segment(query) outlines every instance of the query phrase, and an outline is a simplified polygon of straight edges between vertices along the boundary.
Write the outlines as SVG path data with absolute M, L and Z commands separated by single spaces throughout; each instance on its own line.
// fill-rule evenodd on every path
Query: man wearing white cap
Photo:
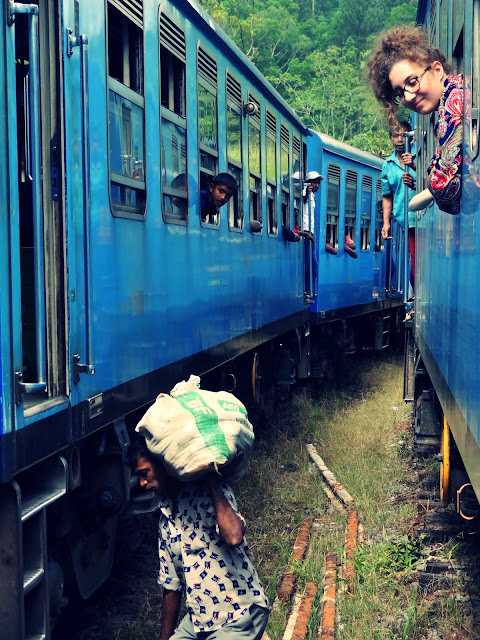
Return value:
M 315 255 L 314 246 L 315 242 L 314 237 L 314 216 L 316 199 L 315 194 L 318 190 L 320 183 L 324 178 L 317 171 L 309 171 L 305 177 L 305 186 L 303 192 L 303 229 L 297 233 L 306 238 L 306 248 L 305 252 L 307 269 L 306 288 L 307 295 L 314 292 L 314 285 L 318 272 L 318 263 Z M 312 283 L 310 283 L 309 254 L 307 247 L 311 243 L 312 269 Z

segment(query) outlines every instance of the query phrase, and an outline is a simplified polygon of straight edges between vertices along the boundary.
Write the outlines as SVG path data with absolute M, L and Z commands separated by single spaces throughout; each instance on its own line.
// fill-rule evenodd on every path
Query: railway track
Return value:
M 462 520 L 450 506 L 445 507 L 440 504 L 436 487 L 437 479 L 424 471 L 426 462 L 420 458 L 408 461 L 408 474 L 402 495 L 395 496 L 396 504 L 402 502 L 416 505 L 417 514 L 411 527 L 411 535 L 422 542 L 422 560 L 402 578 L 418 596 L 419 606 L 426 607 L 432 620 L 428 634 L 411 636 L 417 640 L 463 640 L 480 638 L 480 538 L 477 521 Z M 297 592 L 294 575 L 298 567 L 308 562 L 310 538 L 325 536 L 325 527 L 335 519 L 326 511 L 321 523 L 305 513 L 304 527 L 300 527 L 284 579 L 277 581 L 283 593 L 278 594 L 273 606 L 286 607 L 290 613 L 282 640 L 303 640 L 309 632 L 311 614 L 316 613 L 322 624 L 314 636 L 319 640 L 342 640 L 342 599 L 351 596 L 357 586 L 352 560 L 357 546 L 362 544 L 373 532 L 363 529 L 361 509 L 357 510 L 354 493 L 342 486 L 342 478 L 335 478 L 321 460 L 315 465 L 324 478 L 325 489 L 334 510 L 343 510 L 344 531 L 340 532 L 345 542 L 343 553 L 337 548 L 325 557 L 324 569 Z M 124 553 L 114 570 L 110 579 L 89 602 L 71 606 L 53 634 L 56 640 L 153 640 L 158 623 L 162 595 L 155 585 L 157 561 L 156 540 L 156 518 L 152 515 L 144 527 L 144 543 L 135 554 Z M 461 612 L 463 621 L 461 628 L 453 622 L 448 634 L 436 635 L 434 619 L 437 612 L 448 607 L 453 600 Z M 135 624 L 141 616 L 146 626 L 141 635 L 130 630 L 139 629 Z M 285 473 L 296 473 L 295 465 L 286 466 Z M 390 621 L 382 619 L 382 625 L 388 628 Z M 392 631 L 392 638 L 403 637 Z

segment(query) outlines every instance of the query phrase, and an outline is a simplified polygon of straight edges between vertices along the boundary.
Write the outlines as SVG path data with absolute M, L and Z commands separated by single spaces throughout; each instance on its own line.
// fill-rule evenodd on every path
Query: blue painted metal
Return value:
M 465 91 L 464 120 L 464 155 L 461 212 L 455 216 L 442 212 L 433 204 L 417 214 L 417 263 L 415 310 L 415 337 L 440 403 L 477 496 L 480 497 L 480 371 L 475 362 L 480 326 L 480 302 L 477 292 L 480 273 L 480 239 L 478 231 L 478 217 L 480 213 L 480 189 L 478 181 L 480 162 L 470 134 L 474 128 L 472 119 L 479 119 L 474 107 L 478 105 L 478 87 L 472 87 L 472 91 Z M 473 3 L 467 0 L 465 18 L 464 69 L 467 79 L 472 77 L 472 61 L 473 41 L 479 37 L 474 31 L 478 26 L 472 18 Z M 417 15 L 421 23 L 429 24 L 431 6 L 430 2 L 420 1 Z
M 308 161 L 307 171 L 316 170 L 324 176 L 317 194 L 315 217 L 316 252 L 319 265 L 318 288 L 318 296 L 312 308 L 312 312 L 321 314 L 327 311 L 369 303 L 385 298 L 386 251 L 375 252 L 375 208 L 376 204 L 375 191 L 376 181 L 380 179 L 382 160 L 374 155 L 363 152 L 322 134 L 312 132 L 307 139 Z M 345 183 L 346 169 L 358 171 L 356 237 L 360 238 L 360 229 L 362 205 L 361 182 L 364 175 L 373 178 L 373 196 L 369 205 L 371 214 L 370 247 L 368 251 L 362 251 L 357 243 L 358 258 L 354 260 L 343 251 L 343 231 L 345 224 L 345 188 L 340 189 L 340 215 L 338 223 L 340 241 L 337 255 L 331 255 L 325 251 L 326 231 L 326 204 L 328 183 L 327 174 L 329 161 L 341 168 L 341 186 Z
M 302 243 L 285 242 L 281 235 L 268 235 L 266 227 L 259 233 L 229 231 L 226 212 L 221 211 L 218 230 L 200 225 L 198 194 L 198 133 L 196 125 L 197 91 L 187 90 L 187 118 L 193 122 L 187 137 L 189 216 L 188 225 L 165 224 L 159 185 L 161 173 L 158 37 L 158 10 L 167 5 L 170 16 L 186 29 L 187 85 L 196 88 L 196 52 L 199 39 L 217 59 L 218 91 L 219 171 L 228 169 L 224 137 L 226 129 L 225 81 L 227 70 L 241 81 L 243 102 L 247 100 L 249 89 L 260 98 L 263 129 L 267 110 L 301 139 L 307 133 L 298 117 L 198 5 L 186 0 L 158 4 L 155 0 L 144 0 L 145 27 L 144 32 L 145 76 L 144 106 L 146 127 L 144 168 L 147 194 L 146 215 L 135 219 L 113 216 L 109 193 L 108 149 L 115 141 L 109 138 L 105 24 L 107 4 L 84 0 L 75 15 L 75 3 L 61 3 L 63 32 L 62 42 L 63 66 L 65 149 L 64 192 L 60 195 L 64 204 L 67 351 L 58 355 L 68 363 L 66 393 L 27 413 L 13 400 L 14 372 L 22 370 L 21 304 L 19 282 L 18 194 L 15 141 L 15 87 L 9 79 L 14 62 L 14 28 L 5 28 L 1 36 L 10 57 L 2 62 L 9 103 L 8 131 L 10 142 L 2 138 L 2 155 L 7 148 L 11 182 L 2 187 L 10 204 L 10 229 L 2 229 L 2 238 L 10 237 L 10 264 L 0 258 L 1 275 L 12 284 L 12 292 L 2 291 L 1 336 L 11 344 L 2 345 L 4 401 L 12 413 L 4 417 L 3 430 L 19 432 L 66 409 L 82 409 L 89 399 L 202 353 L 248 335 L 255 337 L 260 331 L 290 317 L 308 317 L 304 299 L 304 257 Z M 385 255 L 373 252 L 375 203 L 372 197 L 370 250 L 360 253 L 356 261 L 340 252 L 335 258 L 324 253 L 322 237 L 316 244 L 320 268 L 319 293 L 314 313 L 373 302 L 384 299 Z M 352 165 L 376 179 L 382 161 L 315 133 L 308 138 L 309 168 L 322 172 L 330 156 L 340 163 L 344 173 Z M 72 362 L 77 354 L 81 363 L 93 364 L 92 344 L 94 348 L 95 374 L 75 379 Z M 65 433 L 84 434 L 87 424 L 70 411 L 66 419 Z M 266 143 L 262 135 L 262 209 L 266 211 Z M 248 157 L 246 117 L 242 119 L 244 160 Z M 318 228 L 325 229 L 325 212 L 320 206 Z M 243 202 L 248 202 L 248 179 L 244 179 Z M 281 189 L 277 189 L 277 210 L 281 212 Z M 91 90 L 85 95 L 87 72 Z M 72 38 L 81 45 L 72 47 Z M 344 225 L 343 213 L 338 224 Z M 88 60 L 85 53 L 88 38 Z

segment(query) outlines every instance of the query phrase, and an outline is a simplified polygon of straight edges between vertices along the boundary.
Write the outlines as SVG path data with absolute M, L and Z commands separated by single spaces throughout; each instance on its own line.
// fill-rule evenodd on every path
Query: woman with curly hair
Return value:
M 438 141 L 438 147 L 428 167 L 428 189 L 435 199 L 440 209 L 454 215 L 460 211 L 463 123 L 463 75 L 452 75 L 452 70 L 444 55 L 429 43 L 425 30 L 420 27 L 410 27 L 402 26 L 393 28 L 381 35 L 379 45 L 368 64 L 369 78 L 376 96 L 386 109 L 388 119 L 393 120 L 399 105 L 422 115 L 438 110 L 438 121 L 434 131 Z

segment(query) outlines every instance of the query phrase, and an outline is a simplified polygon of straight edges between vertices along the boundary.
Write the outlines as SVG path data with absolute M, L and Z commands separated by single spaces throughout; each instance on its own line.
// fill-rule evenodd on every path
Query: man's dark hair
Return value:
M 235 178 L 231 175 L 227 173 L 220 173 L 215 176 L 212 181 L 212 185 L 222 185 L 228 188 L 232 193 L 236 193 L 238 189 L 238 186 Z
M 406 120 L 396 121 L 396 120 L 391 122 L 389 135 L 391 136 L 395 131 L 396 133 L 399 129 L 400 130 L 410 131 L 411 127 L 410 123 Z
M 132 471 L 135 471 L 138 460 L 141 457 L 156 465 L 161 464 L 160 460 L 155 456 L 151 453 L 147 447 L 146 442 L 144 438 L 138 438 L 131 443 L 128 449 L 126 458 L 126 462 L 129 466 Z

